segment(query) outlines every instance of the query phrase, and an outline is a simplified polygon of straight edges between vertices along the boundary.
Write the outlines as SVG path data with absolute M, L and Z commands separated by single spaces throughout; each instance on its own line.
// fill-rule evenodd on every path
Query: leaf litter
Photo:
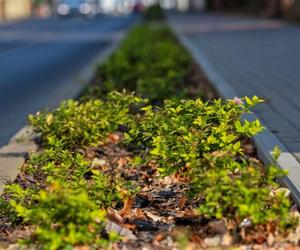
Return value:
M 249 249 L 299 249 L 300 235 L 300 226 L 285 235 L 280 234 L 270 225 L 252 228 L 250 222 L 243 221 L 243 225 L 235 225 L 233 221 L 225 220 L 209 219 L 198 214 L 197 209 L 201 203 L 201 199 L 189 199 L 187 192 L 189 188 L 189 180 L 180 173 L 165 177 L 161 177 L 154 162 L 149 162 L 145 164 L 135 164 L 135 157 L 138 149 L 130 150 L 120 143 L 122 136 L 122 132 L 109 135 L 106 143 L 98 147 L 90 147 L 84 152 L 86 159 L 90 161 L 93 169 L 100 170 L 112 179 L 120 177 L 135 184 L 139 189 L 132 194 L 124 193 L 123 204 L 117 204 L 107 211 L 108 222 L 105 229 L 107 233 L 113 231 L 121 236 L 122 240 L 112 245 L 114 250 L 127 250 L 139 249 L 143 250 L 176 249 L 224 249 L 231 248 L 244 250 Z M 29 226 L 12 225 L 3 215 L 0 219 L 0 250 L 14 245 L 17 239 L 28 237 L 33 229 Z M 31 176 L 21 171 L 15 183 L 21 183 L 24 187 L 38 183 L 43 183 L 43 176 Z M 251 148 L 250 157 L 256 156 L 249 141 L 244 141 L 244 147 Z M 290 211 L 300 217 L 296 206 Z

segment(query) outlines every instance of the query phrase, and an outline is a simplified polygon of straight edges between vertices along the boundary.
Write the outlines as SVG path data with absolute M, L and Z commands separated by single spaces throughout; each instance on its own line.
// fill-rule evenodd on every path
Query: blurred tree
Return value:
M 6 19 L 5 18 L 4 3 L 4 0 L 0 0 L 0 20 Z
M 209 9 L 218 10 L 222 9 L 227 10 L 240 10 L 246 12 L 253 12 L 257 14 L 264 13 L 268 16 L 271 17 L 281 17 L 282 15 L 283 0 L 206 0 L 206 5 Z

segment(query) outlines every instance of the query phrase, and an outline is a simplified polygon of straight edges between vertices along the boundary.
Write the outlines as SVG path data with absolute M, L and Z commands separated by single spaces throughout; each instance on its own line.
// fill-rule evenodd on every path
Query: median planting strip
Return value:
M 146 12 L 147 21 L 131 30 L 127 37 L 113 55 L 100 67 L 91 87 L 87 88 L 79 101 L 72 100 L 64 101 L 54 110 L 41 112 L 29 116 L 29 123 L 40 136 L 38 152 L 31 154 L 23 165 L 15 181 L 7 184 L 0 202 L 0 237 L 8 244 L 23 244 L 29 249 L 192 249 L 219 247 L 265 247 L 270 246 L 288 248 L 298 243 L 298 211 L 293 207 L 288 190 L 279 187 L 274 179 L 284 177 L 286 173 L 273 166 L 266 167 L 257 159 L 251 138 L 264 130 L 258 120 L 240 122 L 241 118 L 262 101 L 257 97 L 226 100 L 214 99 L 214 92 L 204 80 L 203 74 L 195 66 L 190 56 L 178 43 L 163 21 L 153 21 L 153 17 L 163 19 L 161 10 L 156 6 Z M 275 150 L 274 157 L 279 158 L 279 152 Z M 202 98 L 196 98 L 201 93 Z
M 264 131 L 256 135 L 253 140 L 258 151 L 259 158 L 263 161 L 265 165 L 274 164 L 288 173 L 286 177 L 280 179 L 279 182 L 284 186 L 291 190 L 294 201 L 300 207 L 300 163 L 296 159 L 283 144 L 275 134 L 270 131 L 266 126 Z M 203 69 L 208 78 L 220 96 L 225 99 L 233 98 L 239 96 L 237 92 L 230 84 L 231 83 L 225 81 L 206 58 L 202 51 L 195 47 L 186 34 L 176 24 L 171 22 L 171 17 L 169 23 L 177 38 L 191 54 L 193 58 Z M 281 153 L 278 159 L 275 162 L 272 153 L 274 147 L 278 147 L 280 149 Z M 259 119 L 255 113 L 246 115 L 244 119 L 251 120 Z

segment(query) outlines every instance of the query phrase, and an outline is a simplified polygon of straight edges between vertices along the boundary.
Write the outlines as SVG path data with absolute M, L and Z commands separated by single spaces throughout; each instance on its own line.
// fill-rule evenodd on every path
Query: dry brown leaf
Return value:
M 197 216 L 197 214 L 198 214 L 196 210 L 192 208 L 188 208 L 190 209 L 185 209 L 183 212 L 183 216 L 189 216 L 194 217 L 192 216 Z
M 119 142 L 121 138 L 119 134 L 113 133 L 108 135 L 108 140 L 109 138 L 110 142 L 114 143 L 118 143 Z
M 124 216 L 131 213 L 132 208 L 134 200 L 132 197 L 127 197 L 129 198 L 126 198 L 124 202 L 124 206 L 122 210 L 119 211 L 119 214 L 122 216 Z
M 122 217 L 119 213 L 119 212 L 111 208 L 109 208 L 107 212 L 107 217 L 109 220 L 118 224 L 123 224 L 124 222 L 124 221 Z
M 218 158 L 221 157 L 231 155 L 231 153 L 227 151 L 215 151 L 211 153 L 211 155 Z
M 88 250 L 91 248 L 88 246 L 78 246 L 73 248 L 75 249 L 73 250 Z
M 122 157 L 118 159 L 117 164 L 119 168 L 120 166 L 120 168 L 124 166 L 128 163 L 128 161 L 127 157 Z
M 146 217 L 147 217 L 154 221 L 155 222 L 161 221 L 162 219 L 162 217 L 155 215 L 152 213 L 148 211 L 143 212 L 145 213 Z
M 179 201 L 179 209 L 182 210 L 185 205 L 187 201 L 187 200 L 186 196 L 182 196 Z
M 163 240 L 164 238 L 165 240 L 165 236 L 162 234 L 157 234 L 154 238 L 154 242 L 158 242 L 157 243 Z
M 195 234 L 194 233 L 191 237 L 191 239 L 194 243 L 199 244 L 203 244 L 203 241 L 199 235 Z
M 141 210 L 143 209 L 137 208 L 137 210 L 136 208 L 134 212 L 135 218 L 140 219 L 146 219 L 146 218 L 143 211 Z
M 134 224 L 122 224 L 123 227 L 131 230 L 136 230 L 136 225 Z

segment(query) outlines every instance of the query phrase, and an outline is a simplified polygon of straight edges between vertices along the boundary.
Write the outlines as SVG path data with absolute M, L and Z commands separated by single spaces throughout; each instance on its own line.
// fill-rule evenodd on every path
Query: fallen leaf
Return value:
M 108 139 L 113 143 L 115 143 L 119 142 L 121 138 L 120 135 L 116 134 L 117 133 L 113 133 L 108 135 Z
M 143 212 L 145 213 L 146 217 L 148 217 L 149 218 L 155 222 L 161 221 L 163 219 L 159 216 L 155 215 L 152 213 L 148 211 Z
M 88 246 L 78 246 L 73 248 L 75 249 L 73 250 L 90 250 L 90 247 Z
M 143 209 L 138 208 L 134 210 L 134 217 L 138 219 L 146 219 L 143 211 L 141 210 Z
M 124 202 L 124 206 L 122 210 L 119 211 L 119 214 L 122 216 L 124 216 L 130 213 L 131 213 L 132 207 L 133 207 L 133 203 L 134 199 L 131 197 L 127 197 L 129 198 L 126 198 Z
M 164 238 L 165 240 L 165 236 L 162 234 L 157 234 L 154 238 L 154 242 L 159 242 L 163 240 Z
M 123 227 L 131 230 L 136 230 L 136 225 L 134 224 L 129 224 L 125 223 L 127 224 L 122 224 Z
M 120 166 L 120 168 L 124 166 L 128 163 L 128 161 L 126 157 L 122 157 L 118 159 L 117 164 L 119 168 Z
M 179 207 L 181 211 L 185 205 L 187 201 L 187 200 L 186 196 L 182 196 L 179 201 Z
M 109 208 L 106 215 L 109 220 L 118 224 L 123 224 L 124 222 L 123 218 L 122 217 L 119 213 L 119 212 L 111 208 Z
M 200 236 L 196 234 L 192 234 L 191 239 L 194 243 L 198 244 L 202 244 L 203 242 L 203 241 Z

